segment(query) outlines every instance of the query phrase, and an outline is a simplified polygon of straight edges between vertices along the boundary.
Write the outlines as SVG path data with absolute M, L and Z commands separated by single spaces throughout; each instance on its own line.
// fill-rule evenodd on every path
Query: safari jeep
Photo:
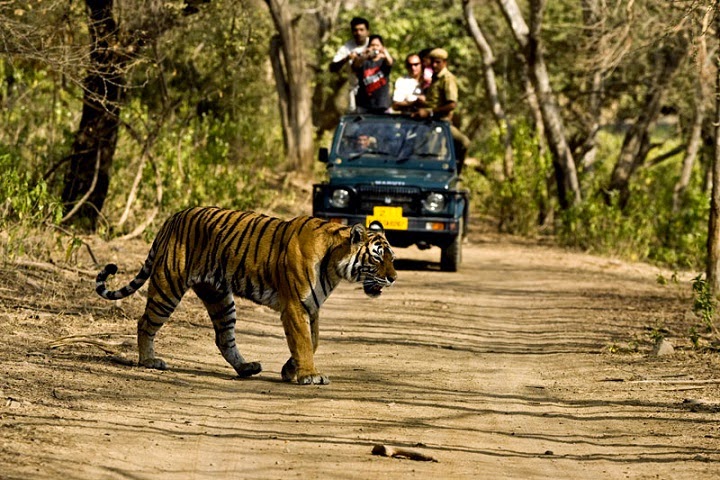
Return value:
M 313 215 L 345 224 L 364 223 L 367 227 L 374 219 L 381 222 L 391 245 L 402 248 L 417 245 L 421 250 L 435 246 L 441 249 L 440 266 L 443 271 L 457 271 L 462 259 L 462 241 L 468 216 L 468 192 L 459 188 L 456 161 L 448 122 L 427 119 L 417 120 L 398 115 L 358 115 L 344 115 L 336 129 L 330 149 L 320 148 L 319 160 L 327 165 L 328 181 L 313 186 Z

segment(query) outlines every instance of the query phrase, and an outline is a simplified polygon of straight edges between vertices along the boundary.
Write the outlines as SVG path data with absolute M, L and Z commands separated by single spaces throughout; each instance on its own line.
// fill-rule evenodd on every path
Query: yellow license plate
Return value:
M 366 226 L 369 226 L 371 222 L 376 220 L 380 222 L 385 229 L 394 230 L 408 230 L 408 219 L 402 215 L 402 207 L 397 207 L 375 206 L 373 210 L 373 215 L 368 215 L 366 218 Z

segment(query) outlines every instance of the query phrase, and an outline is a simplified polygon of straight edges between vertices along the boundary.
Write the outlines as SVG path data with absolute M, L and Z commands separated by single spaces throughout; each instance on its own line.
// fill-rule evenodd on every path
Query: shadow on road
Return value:
M 434 262 L 425 260 L 407 259 L 395 259 L 394 265 L 397 270 L 412 271 L 440 271 L 440 267 L 439 262 Z

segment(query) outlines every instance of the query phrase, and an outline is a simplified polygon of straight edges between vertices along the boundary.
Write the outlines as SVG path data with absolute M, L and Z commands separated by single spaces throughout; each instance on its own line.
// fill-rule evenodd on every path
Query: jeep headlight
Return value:
M 345 208 L 349 206 L 350 200 L 350 192 L 345 189 L 340 188 L 333 191 L 329 201 L 331 206 L 338 208 Z
M 431 213 L 439 213 L 445 210 L 445 197 L 442 193 L 431 192 L 422 200 L 422 204 L 425 210 Z

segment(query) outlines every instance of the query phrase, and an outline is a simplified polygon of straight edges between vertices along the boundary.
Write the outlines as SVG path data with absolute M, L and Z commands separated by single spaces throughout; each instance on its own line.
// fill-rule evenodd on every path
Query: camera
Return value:
M 380 50 L 374 49 L 369 51 L 372 57 L 374 57 L 380 54 Z

